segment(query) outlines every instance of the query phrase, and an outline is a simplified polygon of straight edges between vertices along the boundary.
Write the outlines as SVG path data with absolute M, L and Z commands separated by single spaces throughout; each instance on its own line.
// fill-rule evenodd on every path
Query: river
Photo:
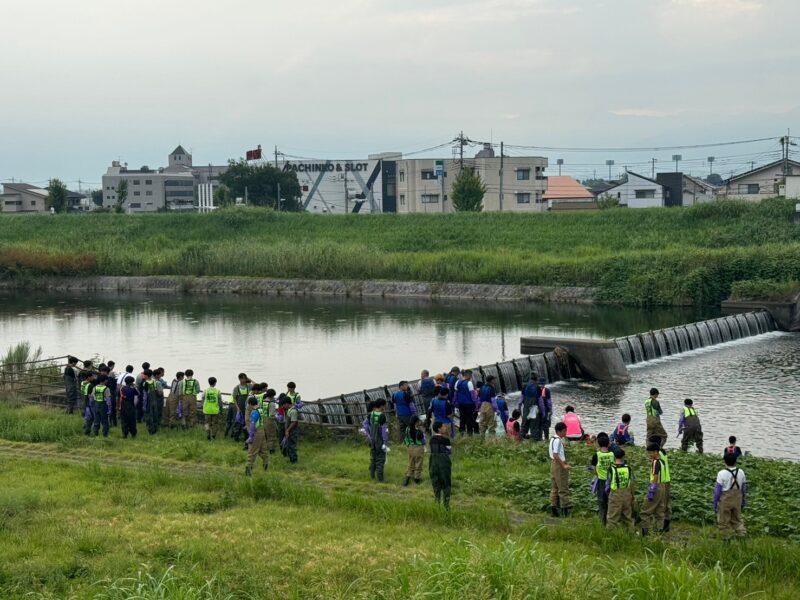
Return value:
M 227 392 L 241 371 L 282 391 L 287 381 L 295 380 L 302 395 L 309 400 L 419 377 L 421 367 L 440 372 L 456 365 L 467 367 L 520 357 L 519 338 L 528 334 L 610 338 L 718 316 L 714 310 L 624 308 L 577 305 L 527 305 L 493 302 L 270 297 L 85 294 L 3 293 L 0 297 L 0 351 L 23 339 L 42 348 L 44 356 L 76 355 L 82 358 L 114 359 L 119 369 L 129 362 L 138 368 L 145 359 L 155 366 L 164 366 L 169 379 L 175 371 L 193 368 L 202 381 L 213 374 Z M 612 427 L 623 410 L 632 413 L 634 431 L 644 438 L 643 400 L 652 385 L 661 389 L 667 429 L 674 445 L 678 410 L 684 397 L 694 397 L 706 434 L 708 451 L 719 452 L 730 433 L 739 435 L 742 447 L 764 455 L 800 460 L 792 434 L 800 429 L 795 402 L 800 395 L 800 343 L 795 335 L 774 333 L 631 368 L 632 383 L 622 386 L 601 385 L 589 391 L 570 383 L 558 384 L 553 391 L 557 411 L 572 402 L 590 430 Z

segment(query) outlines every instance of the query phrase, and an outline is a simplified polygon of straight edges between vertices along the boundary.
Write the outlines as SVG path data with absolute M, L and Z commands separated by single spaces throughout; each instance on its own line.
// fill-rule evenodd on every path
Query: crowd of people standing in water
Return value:
M 630 414 L 624 414 L 610 433 L 587 434 L 573 406 L 566 406 L 563 417 L 553 425 L 553 397 L 545 379 L 532 375 L 512 410 L 512 400 L 499 392 L 494 375 L 481 382 L 473 381 L 473 372 L 454 367 L 446 374 L 421 373 L 418 395 L 423 410 L 419 411 L 408 381 L 401 381 L 390 401 L 409 462 L 402 485 L 421 484 L 425 453 L 429 453 L 428 472 L 436 502 L 449 509 L 452 484 L 452 441 L 458 435 L 507 438 L 510 442 L 549 442 L 552 517 L 567 517 L 571 514 L 569 444 L 584 443 L 597 446 L 588 468 L 593 472 L 592 489 L 597 498 L 599 519 L 610 529 L 621 526 L 634 531 L 636 518 L 641 520 L 641 535 L 669 531 L 672 515 L 670 462 L 665 447 L 668 435 L 660 419 L 663 414 L 658 390 L 653 387 L 644 403 L 647 427 L 645 448 L 648 458 L 647 491 L 641 509 L 637 510 L 635 473 L 626 460 L 626 449 L 635 446 Z M 137 375 L 129 364 L 121 374 L 114 373 L 114 361 L 96 365 L 70 357 L 64 373 L 68 413 L 73 414 L 81 400 L 85 435 L 108 436 L 110 428 L 120 424 L 123 438 L 136 437 L 138 424 L 144 423 L 152 436 L 162 427 L 192 428 L 197 421 L 198 395 L 207 440 L 212 441 L 220 434 L 244 445 L 247 455 L 245 474 L 251 475 L 257 459 L 267 471 L 270 455 L 279 448 L 291 463 L 296 463 L 301 401 L 295 384 L 289 381 L 283 394 L 240 373 L 226 408 L 215 377 L 210 377 L 204 390 L 191 369 L 176 373 L 170 385 L 164 380 L 164 368 L 153 369 L 145 362 Z M 742 453 L 733 436 L 723 453 L 724 468 L 719 471 L 713 494 L 713 506 L 724 537 L 746 534 L 741 514 L 746 505 L 747 485 L 744 471 L 736 465 Z M 388 401 L 381 399 L 370 402 L 361 428 L 370 448 L 369 477 L 384 483 L 384 468 L 390 448 Z M 703 453 L 703 434 L 698 413 L 691 398 L 685 400 L 677 422 L 683 452 L 693 445 Z

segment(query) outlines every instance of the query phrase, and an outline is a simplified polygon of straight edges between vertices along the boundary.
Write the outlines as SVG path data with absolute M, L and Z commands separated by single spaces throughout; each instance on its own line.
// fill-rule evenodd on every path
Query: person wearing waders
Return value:
M 285 432 L 282 442 L 282 446 L 285 447 L 286 454 L 291 464 L 294 464 L 298 462 L 297 448 L 299 436 L 299 413 L 298 409 L 293 403 L 291 399 L 287 396 L 280 402 L 284 412 Z
M 478 432 L 478 427 L 476 419 L 475 392 L 474 385 L 472 381 L 472 371 L 468 369 L 462 372 L 463 378 L 457 381 L 455 385 L 455 399 L 459 412 L 459 432 L 466 433 L 471 436 Z
M 551 488 L 550 499 L 552 516 L 557 517 L 561 516 L 566 517 L 571 514 L 571 504 L 569 486 L 569 473 L 572 467 L 566 462 L 564 446 L 564 439 L 566 435 L 566 423 L 560 422 L 555 425 L 555 435 L 549 440 L 549 456 L 551 460 Z
M 84 418 L 84 432 L 87 436 L 91 434 L 93 424 L 95 416 L 95 410 L 93 394 L 93 389 L 95 386 L 96 377 L 95 373 L 89 372 L 84 380 L 82 381 L 80 389 L 83 400 Z
M 118 408 L 121 424 L 123 439 L 128 437 L 135 438 L 137 434 L 136 407 L 141 401 L 138 391 L 134 385 L 136 379 L 129 374 L 124 380 L 124 384 L 119 391 L 119 404 Z
M 250 416 L 255 407 L 260 407 L 266 404 L 266 394 L 268 390 L 268 387 L 266 383 L 252 383 L 251 393 L 248 398 L 248 402 L 245 409 L 244 418 L 245 423 L 250 423 Z M 257 404 L 253 405 L 250 402 L 250 398 L 254 398 Z M 245 439 L 244 449 L 248 451 L 249 447 Z M 265 431 L 265 435 L 269 436 L 269 432 Z
M 744 471 L 736 467 L 737 457 L 732 453 L 727 453 L 723 456 L 725 467 L 718 473 L 714 490 L 713 503 L 713 508 L 718 520 L 719 529 L 726 542 L 733 534 L 743 538 L 747 533 L 742 518 L 742 511 L 746 508 L 747 485 Z
M 384 479 L 384 469 L 388 451 L 388 428 L 386 416 L 384 413 L 386 402 L 383 398 L 370 403 L 368 415 L 362 424 L 362 431 L 366 435 L 370 448 L 370 457 L 369 470 L 370 478 L 382 483 Z
M 286 396 L 291 400 L 293 405 L 299 410 L 301 409 L 303 405 L 300 394 L 296 390 L 296 384 L 291 381 L 287 383 L 287 389 Z
M 634 522 L 635 494 L 635 481 L 633 469 L 625 462 L 625 451 L 618 447 L 614 452 L 614 462 L 609 468 L 606 482 L 604 484 L 608 498 L 607 529 L 613 529 L 621 523 L 627 530 L 633 532 L 635 526 Z
M 433 433 L 430 442 L 429 476 L 431 481 L 436 503 L 444 505 L 445 510 L 449 510 L 451 493 L 452 449 L 451 441 L 448 435 L 450 429 L 446 423 L 433 422 Z
M 77 366 L 78 360 L 76 357 L 70 356 L 64 371 L 64 379 L 67 402 L 66 414 L 74 414 L 75 408 L 77 404 L 79 395 L 78 374 Z
M 248 477 L 252 475 L 252 469 L 257 456 L 261 458 L 263 467 L 265 471 L 269 468 L 269 453 L 267 445 L 266 430 L 271 425 L 267 416 L 266 410 L 258 405 L 258 400 L 252 396 L 247 400 L 251 407 L 247 442 L 249 446 L 248 455 L 245 473 Z
M 109 414 L 109 422 L 111 427 L 117 427 L 117 415 L 116 410 L 114 410 L 118 393 L 117 376 L 114 371 L 115 363 L 112 359 L 107 364 L 107 385 L 111 393 L 112 401 L 112 408 Z
M 185 372 L 179 371 L 172 382 L 170 388 L 170 392 L 166 401 L 164 425 L 171 428 L 174 425 L 178 425 L 185 429 L 185 423 L 183 411 L 183 405 L 182 401 Z
M 614 454 L 608 450 L 610 442 L 608 434 L 604 432 L 600 432 L 597 436 L 596 442 L 599 449 L 593 455 L 589 468 L 590 472 L 594 472 L 595 476 L 592 482 L 592 491 L 597 496 L 598 502 L 598 514 L 603 525 L 607 525 L 608 501 L 608 493 L 606 487 L 606 482 L 608 478 L 608 470 L 614 461 Z
M 211 441 L 215 439 L 219 421 L 222 405 L 222 396 L 220 391 L 216 387 L 217 379 L 211 376 L 208 380 L 209 387 L 203 393 L 203 413 L 205 422 L 204 426 L 207 433 L 207 440 Z
M 404 433 L 403 442 L 407 449 L 408 455 L 408 468 L 403 483 L 407 487 L 412 479 L 418 484 L 421 483 L 421 478 L 424 459 L 424 453 L 426 441 L 424 431 L 424 422 L 416 415 L 414 415 Z
M 641 511 L 642 527 L 642 536 L 647 537 L 651 529 L 664 521 L 666 506 L 666 491 L 664 487 L 663 477 L 665 464 L 662 458 L 659 445 L 652 441 L 646 448 L 650 461 L 650 482 L 646 499 Z
M 683 408 L 679 419 L 678 428 L 678 436 L 682 434 L 681 445 L 681 451 L 687 452 L 690 444 L 694 443 L 698 453 L 703 454 L 703 432 L 697 412 L 694 408 L 692 399 L 685 399 Z
M 482 438 L 488 436 L 493 438 L 496 434 L 496 417 L 498 410 L 496 396 L 496 376 L 490 375 L 479 391 L 479 395 L 480 407 L 478 412 L 479 416 L 479 433 Z
M 654 437 L 659 437 L 658 444 L 663 449 L 667 440 L 667 434 L 661 422 L 660 416 L 664 413 L 663 412 L 658 399 L 659 395 L 659 391 L 655 388 L 651 388 L 649 398 L 645 401 L 646 419 L 646 438 L 649 442 Z
M 183 395 L 181 399 L 186 428 L 191 428 L 196 424 L 197 406 L 197 397 L 202 391 L 198 380 L 194 378 L 194 373 L 192 369 L 186 369 L 185 372 Z
M 108 437 L 109 429 L 109 413 L 112 409 L 113 405 L 113 398 L 110 390 L 106 384 L 108 379 L 106 375 L 100 375 L 97 379 L 97 383 L 94 387 L 92 393 L 94 401 L 94 418 L 92 432 L 93 436 L 97 437 L 102 426 L 103 437 Z
M 534 426 L 532 436 L 534 441 L 540 441 L 549 439 L 549 432 L 551 424 L 553 406 L 551 392 L 546 386 L 546 378 L 540 377 L 537 383 L 537 403 L 538 417 L 534 421 Z
M 233 388 L 231 401 L 228 407 L 225 436 L 231 436 L 235 442 L 239 442 L 245 428 L 245 416 L 247 403 L 252 390 L 252 382 L 245 373 L 240 373 L 238 377 L 239 384 Z M 266 424 L 266 420 L 261 427 Z
M 144 418 L 149 435 L 155 435 L 159 430 L 163 411 L 164 399 L 164 389 L 160 379 L 163 374 L 163 369 L 158 369 L 152 371 L 149 378 L 143 383 L 146 390 L 147 404 Z
M 523 388 L 521 394 L 521 401 L 517 408 L 521 411 L 520 436 L 521 439 L 527 439 L 531 437 L 535 421 L 538 416 L 538 388 L 536 384 L 538 377 L 535 373 L 531 373 L 529 382 Z
M 671 495 L 671 470 L 668 455 L 660 445 L 658 436 L 655 436 L 647 441 L 651 444 L 655 444 L 659 445 L 659 455 L 662 462 L 660 480 L 663 487 L 665 495 L 664 506 L 664 516 L 663 527 L 661 532 L 665 533 L 670 531 L 672 510 Z
M 407 381 L 399 381 L 398 390 L 392 396 L 392 400 L 395 409 L 395 413 L 399 423 L 399 430 L 401 437 L 409 425 L 412 417 L 417 414 L 415 403 Z
M 259 405 L 262 409 L 263 414 L 266 415 L 265 428 L 265 435 L 267 446 L 269 453 L 274 453 L 280 441 L 278 431 L 276 425 L 276 418 L 278 414 L 279 404 L 276 390 L 271 388 L 267 388 L 265 394 L 259 394 Z
M 142 365 L 142 370 L 136 377 L 135 384 L 140 394 L 140 396 L 143 400 L 137 407 L 137 422 L 142 423 L 144 419 L 144 414 L 147 402 L 146 401 L 146 391 L 144 383 L 152 374 L 150 368 L 151 366 L 149 362 L 144 362 Z

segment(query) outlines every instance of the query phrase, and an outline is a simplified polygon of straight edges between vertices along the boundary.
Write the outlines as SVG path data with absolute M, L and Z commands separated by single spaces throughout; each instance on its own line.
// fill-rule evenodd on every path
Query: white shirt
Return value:
M 718 474 L 716 483 L 721 486 L 722 491 L 726 492 L 730 490 L 734 487 L 734 473 L 735 475 L 735 480 L 738 484 L 739 490 L 746 483 L 746 479 L 744 471 L 738 468 L 733 468 L 732 470 L 726 469 L 721 470 Z
M 554 459 L 554 455 L 557 453 L 562 462 L 566 462 L 565 457 L 564 449 L 564 445 L 562 441 L 558 436 L 555 436 L 550 439 L 549 448 L 549 455 L 551 459 Z
M 117 382 L 119 386 L 123 386 L 124 385 L 124 381 L 127 376 L 131 376 L 135 378 L 135 376 L 131 373 L 124 372 L 117 377 Z

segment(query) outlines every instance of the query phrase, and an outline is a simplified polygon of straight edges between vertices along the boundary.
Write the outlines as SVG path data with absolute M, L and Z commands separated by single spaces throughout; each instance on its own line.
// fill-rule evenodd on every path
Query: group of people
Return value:
M 128 365 L 121 374 L 114 373 L 115 361 L 95 365 L 87 359 L 80 368 L 78 358 L 69 357 L 64 373 L 68 414 L 74 414 L 80 400 L 84 422 L 84 434 L 108 437 L 110 429 L 120 424 L 123 438 L 136 438 L 139 424 L 145 424 L 149 433 L 154 436 L 161 427 L 190 429 L 198 422 L 198 408 L 202 418 L 207 440 L 214 441 L 220 433 L 238 443 L 244 439 L 248 455 L 245 472 L 250 476 L 256 458 L 260 458 L 264 469 L 268 469 L 269 455 L 279 447 L 290 463 L 296 463 L 299 434 L 299 412 L 302 402 L 294 382 L 288 382 L 286 392 L 279 394 L 265 383 L 254 383 L 244 372 L 238 375 L 239 382 L 232 391 L 230 401 L 226 403 L 214 377 L 209 377 L 207 387 L 203 390 L 192 369 L 177 372 L 171 383 L 164 380 L 164 368 L 152 369 L 149 363 L 143 363 L 141 371 L 134 376 L 134 366 Z

